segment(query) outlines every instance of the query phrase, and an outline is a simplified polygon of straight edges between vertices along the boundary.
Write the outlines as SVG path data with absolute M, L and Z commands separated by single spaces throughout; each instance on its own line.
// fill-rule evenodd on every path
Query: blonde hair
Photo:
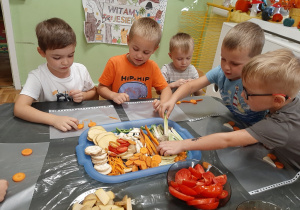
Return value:
M 162 34 L 160 26 L 156 21 L 151 18 L 145 17 L 144 17 L 134 21 L 131 27 L 129 34 L 129 39 L 133 39 L 134 36 L 137 35 L 146 39 L 150 41 L 156 41 L 156 48 L 159 44 L 161 39 Z
M 244 50 L 249 50 L 249 54 L 248 55 L 250 58 L 255 56 L 261 54 L 265 41 L 265 37 L 263 29 L 258 25 L 254 23 L 250 22 L 241 22 L 232 28 L 226 35 L 223 41 L 222 46 L 230 50 L 237 50 L 235 49 Z
M 275 93 L 282 93 L 287 95 L 293 98 L 297 95 L 300 89 L 300 58 L 295 55 L 291 50 L 285 49 L 280 49 L 274 51 L 263 54 L 256 56 L 249 61 L 244 67 L 242 71 L 242 81 L 245 82 L 249 81 L 252 82 L 256 82 L 261 85 L 273 89 Z
M 75 45 L 76 47 L 76 36 L 73 30 L 69 24 L 68 24 L 63 20 L 59 18 L 52 18 L 43 21 L 39 23 L 36 27 L 36 35 L 38 40 L 38 44 L 42 51 L 47 52 L 45 51 L 49 49 L 51 50 L 64 48 L 70 45 Z
M 170 53 L 174 51 L 175 50 L 180 49 L 183 53 L 187 53 L 188 52 L 192 49 L 193 51 L 194 47 L 194 41 L 192 37 L 189 34 L 185 33 L 177 33 L 176 35 L 172 36 L 172 38 L 170 40 L 169 47 L 169 51 Z

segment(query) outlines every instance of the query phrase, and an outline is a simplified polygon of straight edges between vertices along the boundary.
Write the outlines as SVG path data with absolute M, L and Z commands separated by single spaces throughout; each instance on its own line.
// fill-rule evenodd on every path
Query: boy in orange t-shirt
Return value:
M 167 101 L 170 97 L 172 93 L 157 64 L 153 61 L 148 59 L 157 49 L 161 39 L 161 30 L 159 24 L 154 20 L 150 18 L 141 18 L 133 22 L 127 41 L 129 49 L 129 53 L 123 55 L 115 56 L 109 59 L 103 72 L 103 73 L 99 79 L 99 83 L 97 91 L 99 95 L 106 99 L 113 100 L 116 104 L 121 104 L 132 99 L 139 99 L 152 98 L 151 88 L 154 87 L 156 90 L 161 92 L 161 101 Z M 155 101 L 153 106 L 155 107 L 159 106 L 159 102 Z

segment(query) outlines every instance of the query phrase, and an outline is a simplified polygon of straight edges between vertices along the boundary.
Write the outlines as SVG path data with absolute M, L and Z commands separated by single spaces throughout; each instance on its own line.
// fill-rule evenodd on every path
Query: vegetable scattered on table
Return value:
M 22 155 L 24 156 L 28 156 L 32 154 L 33 150 L 29 148 L 25 148 L 27 149 L 23 149 L 21 152 Z
M 197 104 L 199 101 L 203 101 L 203 99 L 192 99 L 190 100 L 185 100 L 177 101 L 176 104 L 187 103 Z
M 26 176 L 25 173 L 20 172 L 15 174 L 14 174 L 12 178 L 13 181 L 16 182 L 20 182 L 24 180 Z

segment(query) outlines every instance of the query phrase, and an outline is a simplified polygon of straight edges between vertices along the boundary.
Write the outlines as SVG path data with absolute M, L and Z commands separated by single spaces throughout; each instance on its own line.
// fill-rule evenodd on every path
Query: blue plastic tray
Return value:
M 86 155 L 84 151 L 87 146 L 93 145 L 95 144 L 87 139 L 88 128 L 80 135 L 79 139 L 79 143 L 76 147 L 76 151 L 79 164 L 84 166 L 85 169 L 89 176 L 94 179 L 106 183 L 118 183 L 144 177 L 161 173 L 167 172 L 171 164 L 166 165 L 153 168 L 146 169 L 115 176 L 102 175 L 94 169 L 92 161 L 90 156 Z M 129 128 L 145 126 L 146 125 L 150 127 L 153 124 L 163 124 L 163 118 L 151 118 L 149 119 L 139 120 L 122 122 L 110 124 L 106 124 L 102 125 L 107 131 L 113 131 L 117 127 L 123 129 L 129 129 Z M 183 128 L 173 121 L 169 120 L 169 126 L 174 128 L 182 137 L 184 139 L 194 138 L 187 130 Z M 188 151 L 188 159 L 196 159 L 201 160 L 201 152 L 196 150 L 194 151 Z

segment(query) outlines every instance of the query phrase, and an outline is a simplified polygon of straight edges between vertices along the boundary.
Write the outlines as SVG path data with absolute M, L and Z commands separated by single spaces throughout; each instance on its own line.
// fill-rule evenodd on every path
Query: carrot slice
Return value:
M 138 171 L 138 169 L 137 165 L 133 165 L 132 170 L 132 172 Z
M 161 163 L 162 158 L 161 157 L 160 155 L 154 155 L 152 158 L 152 160 L 157 162 L 158 164 Z
M 211 165 L 211 164 L 207 162 L 203 162 L 202 165 L 204 168 L 204 169 L 208 169 Z
M 23 149 L 21 153 L 23 156 L 27 156 L 31 155 L 33 151 L 31 150 L 33 149 L 27 148 L 25 149 Z
M 140 168 L 142 170 L 147 169 L 148 168 L 145 161 L 141 161 Z
M 283 169 L 284 167 L 284 165 L 280 162 L 275 162 L 276 167 L 280 169 Z
M 180 101 L 183 103 L 190 103 L 192 102 L 185 100 Z
M 177 101 L 176 104 L 181 104 L 181 101 Z
M 136 142 L 132 140 L 127 140 L 130 144 L 135 145 L 136 145 Z
M 132 161 L 140 159 L 139 156 L 133 156 L 129 158 L 129 160 L 133 160 Z
M 129 160 L 127 161 L 126 161 L 125 165 L 128 166 L 132 165 L 134 161 L 133 160 Z
M 140 160 L 135 160 L 134 163 L 135 165 L 140 166 L 142 162 L 145 162 Z
M 89 122 L 88 127 L 91 127 L 96 126 L 96 122 L 90 121 L 90 124 Z
M 158 167 L 159 165 L 159 163 L 157 161 L 153 160 L 151 162 L 151 168 Z
M 148 149 L 146 147 L 142 147 L 140 150 L 140 153 L 145 154 L 149 153 L 148 152 Z
M 240 128 L 236 126 L 233 126 L 233 130 L 235 131 L 240 130 Z
M 196 101 L 198 102 L 199 101 L 203 101 L 203 99 L 197 99 Z
M 147 156 L 145 160 L 147 166 L 150 167 L 151 167 L 151 164 L 152 160 L 150 156 Z
M 140 158 L 140 160 L 145 161 L 147 160 L 145 159 L 149 156 L 144 155 L 141 155 Z
M 142 153 L 136 153 L 133 155 L 138 157 L 142 155 Z
M 272 160 L 273 160 L 273 161 L 277 159 L 277 157 L 273 154 L 269 153 L 267 156 Z
M 194 104 L 197 104 L 197 101 L 193 99 L 191 99 L 190 102 Z
M 13 175 L 12 180 L 15 182 L 20 182 L 25 179 L 26 176 L 25 173 L 19 172 L 21 173 L 17 173 Z
M 84 124 L 78 124 L 77 127 L 79 129 L 83 129 L 84 128 Z
M 228 124 L 232 126 L 236 125 L 235 124 L 235 122 L 233 121 L 229 121 Z

